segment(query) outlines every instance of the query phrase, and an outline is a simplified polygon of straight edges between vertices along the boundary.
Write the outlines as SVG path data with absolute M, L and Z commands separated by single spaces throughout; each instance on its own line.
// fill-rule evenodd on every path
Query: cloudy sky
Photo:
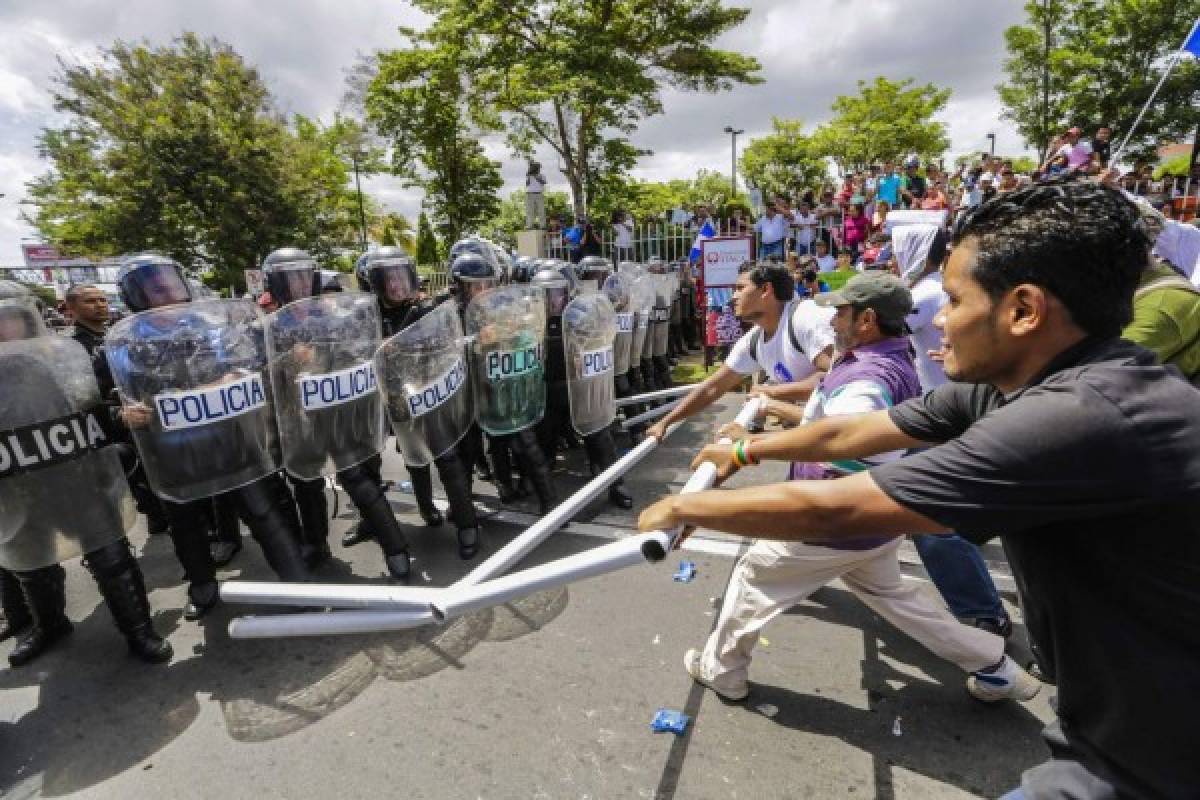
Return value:
M 635 136 L 636 144 L 654 151 L 634 173 L 652 180 L 693 176 L 699 167 L 729 169 L 729 138 L 721 129 L 732 123 L 752 136 L 769 131 L 772 116 L 802 119 L 811 126 L 826 120 L 834 96 L 853 92 L 858 79 L 910 77 L 953 89 L 952 100 L 942 116 L 950 131 L 952 153 L 986 149 L 988 131 L 997 132 L 997 152 L 1023 152 L 1022 142 L 1010 124 L 1001 121 L 994 85 L 1000 81 L 1004 29 L 1023 18 L 1019 0 L 952 2 L 937 0 L 739 0 L 752 9 L 746 24 L 722 39 L 720 46 L 752 54 L 762 62 L 765 84 L 718 95 L 666 92 L 664 114 L 645 123 Z M 119 39 L 163 42 L 188 29 L 225 40 L 262 71 L 282 109 L 327 118 L 340 106 L 345 70 L 361 54 L 397 45 L 397 25 L 421 27 L 423 16 L 398 0 L 291 0 L 287 3 L 248 3 L 243 0 L 53 0 L 3 0 L 0 4 L 0 193 L 0 264 L 19 264 L 21 240 L 36 234 L 17 217 L 25 182 L 47 168 L 34 151 L 38 129 L 56 122 L 48 91 L 59 58 L 71 63 L 93 59 L 99 48 Z M 421 197 L 386 178 L 376 178 L 365 187 L 387 207 L 415 217 Z M 496 141 L 488 151 L 503 162 L 507 191 L 517 188 L 525 170 Z M 552 189 L 566 189 L 549 152 L 544 154 Z

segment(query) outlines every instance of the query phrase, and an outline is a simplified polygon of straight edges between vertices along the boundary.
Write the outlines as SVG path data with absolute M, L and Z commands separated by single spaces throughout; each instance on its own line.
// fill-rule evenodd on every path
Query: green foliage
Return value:
M 760 83 L 756 59 L 711 46 L 720 35 L 738 26 L 750 12 L 743 8 L 725 8 L 719 0 L 547 0 L 415 0 L 416 7 L 435 18 L 431 26 L 419 34 L 406 31 L 471 80 L 471 116 L 483 126 L 506 129 L 510 143 L 519 154 L 530 155 L 538 143 L 550 146 L 563 166 L 576 214 L 584 214 L 589 198 L 613 192 L 611 184 L 620 182 L 642 153 L 628 139 L 643 118 L 662 112 L 660 93 L 664 87 L 715 92 L 732 88 L 737 83 Z
M 1158 180 L 1165 176 L 1186 177 L 1190 170 L 1191 162 L 1191 158 L 1190 154 L 1182 154 L 1165 160 L 1154 169 L 1153 174 L 1154 179 Z
M 402 214 L 395 212 L 388 212 L 375 215 L 369 226 L 369 231 L 373 239 L 383 246 L 399 246 L 411 253 L 416 245 L 416 239 L 409 220 Z
M 843 172 L 867 167 L 885 160 L 895 160 L 914 153 L 924 159 L 940 157 L 948 146 L 945 125 L 932 117 L 944 108 L 951 94 L 949 89 L 939 89 L 932 84 L 915 87 L 912 78 L 895 82 L 879 76 L 870 84 L 860 79 L 858 96 L 839 96 L 832 105 L 835 117 L 814 131 L 810 141 L 810 153 L 815 157 L 830 156 Z
M 440 249 L 438 241 L 426 214 L 423 210 L 418 217 L 418 228 L 416 240 L 416 255 L 417 263 L 422 266 L 436 265 L 440 262 Z
M 498 164 L 487 157 L 478 141 L 479 128 L 470 123 L 461 49 L 448 44 L 438 49 L 421 44 L 415 33 L 407 32 L 413 46 L 380 54 L 375 75 L 367 88 L 365 103 L 369 120 L 390 142 L 392 149 L 391 169 L 407 185 L 425 190 L 424 204 L 444 242 L 453 242 L 494 215 L 499 203 L 496 193 L 502 185 Z
M 1050 139 L 1072 126 L 1080 126 L 1090 136 L 1100 124 L 1112 126 L 1116 144 L 1126 134 L 1160 78 L 1170 55 L 1176 52 L 1194 21 L 1200 16 L 1200 0 L 1031 0 L 1025 3 L 1027 22 L 1004 31 L 1009 57 L 1003 62 L 1007 80 L 997 87 L 1006 118 L 1013 121 L 1027 143 L 1044 154 Z M 1179 60 L 1127 147 L 1129 160 L 1152 159 L 1155 146 L 1184 139 L 1196 126 L 1200 92 L 1200 61 L 1186 57 Z
M 41 132 L 38 149 L 52 169 L 29 183 L 30 221 L 48 240 L 68 252 L 98 257 L 150 249 L 170 254 L 191 270 L 208 271 L 214 285 L 242 287 L 242 271 L 257 264 L 272 248 L 293 243 L 326 254 L 343 242 L 353 208 L 346 170 L 334 146 L 350 126 L 340 120 L 327 129 L 298 116 L 291 129 L 275 109 L 261 76 L 227 45 L 188 33 L 164 47 L 116 42 L 97 62 L 64 68 L 56 80 L 54 103 L 66 122 Z
M 823 181 L 826 175 L 826 163 L 823 157 L 814 151 L 811 138 L 803 134 L 803 123 L 799 120 L 789 120 L 773 117 L 772 122 L 773 130 L 771 134 L 751 140 L 744 150 L 739 163 L 740 170 L 747 180 L 763 191 L 765 197 L 783 194 L 794 196 L 806 188 Z

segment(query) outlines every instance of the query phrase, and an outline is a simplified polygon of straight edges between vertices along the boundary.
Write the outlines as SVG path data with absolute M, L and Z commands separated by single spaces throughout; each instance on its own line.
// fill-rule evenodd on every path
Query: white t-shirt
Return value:
M 807 246 L 813 241 L 815 234 L 815 229 L 818 224 L 818 218 L 810 212 L 806 215 L 796 212 L 792 223 L 796 230 L 795 237 L 797 245 L 802 246 Z
M 614 246 L 621 248 L 628 248 L 632 247 L 632 225 L 626 222 L 619 222 L 613 225 L 614 233 Z
M 947 298 L 942 286 L 942 277 L 940 272 L 935 272 L 922 278 L 911 290 L 915 312 L 906 319 L 912 333 L 910 338 L 916 353 L 915 362 L 922 389 L 926 392 L 947 381 L 942 364 L 928 357 L 928 351 L 940 349 L 942 342 L 942 333 L 933 324 L 933 318 L 945 303 Z
M 797 382 L 817 371 L 812 359 L 834 344 L 834 334 L 830 323 L 837 309 L 817 306 L 811 299 L 790 301 L 785 307 L 774 336 L 767 340 L 760 327 L 755 326 L 734 344 L 726 363 L 732 369 L 742 375 L 749 375 L 764 369 L 773 384 Z M 788 319 L 801 350 L 795 348 L 788 330 Z M 752 340 L 756 346 L 751 350 Z
M 542 194 L 546 183 L 545 179 L 539 174 L 527 175 L 526 184 L 526 190 L 527 194 Z
M 1090 142 L 1081 138 L 1074 145 L 1068 144 L 1062 145 L 1056 153 L 1056 156 L 1066 156 L 1069 168 L 1073 169 L 1089 164 L 1093 150 Z
M 781 214 L 777 214 L 773 217 L 768 217 L 765 215 L 759 219 L 755 226 L 761 235 L 761 240 L 763 244 L 773 244 L 782 240 L 786 236 L 788 223 L 786 218 Z

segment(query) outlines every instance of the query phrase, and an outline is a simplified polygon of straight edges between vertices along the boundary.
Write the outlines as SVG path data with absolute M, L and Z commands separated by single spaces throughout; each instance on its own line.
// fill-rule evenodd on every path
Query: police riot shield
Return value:
M 666 356 L 668 349 L 668 329 L 670 316 L 672 289 L 672 283 L 669 275 L 661 274 L 651 274 L 656 293 L 656 298 L 653 309 L 651 333 L 652 337 L 652 355 L 657 357 Z
M 469 359 L 478 424 L 486 432 L 495 436 L 515 433 L 537 423 L 544 414 L 546 388 L 543 374 L 546 310 L 543 290 L 538 286 L 513 285 L 484 292 L 472 300 L 465 313 L 465 329 L 469 342 Z
M 211 299 L 153 309 L 127 317 L 115 325 L 106 338 L 105 352 L 152 489 L 167 501 L 184 502 L 219 494 L 250 483 L 280 469 L 266 371 L 267 359 L 258 311 L 249 300 Z
M 123 536 L 134 526 L 137 516 L 116 446 L 109 440 L 106 413 L 87 352 L 76 341 L 55 334 L 0 343 L 0 446 L 0 567 L 21 571 L 49 566 L 108 544 Z
M 616 315 L 608 298 L 603 292 L 586 291 L 571 301 L 563 312 L 563 339 L 567 373 L 567 384 L 573 428 L 581 435 L 586 436 L 601 430 L 611 424 L 616 415 L 614 376 L 614 340 L 617 330 Z
M 608 277 L 603 290 L 612 304 L 615 313 L 616 333 L 614 344 L 614 375 L 625 375 L 629 368 L 634 328 L 633 281 L 626 276 L 618 273 Z
M 381 342 L 381 319 L 375 295 L 361 292 L 345 292 L 308 297 L 288 304 L 267 318 L 267 345 L 284 468 L 297 479 L 308 480 L 335 473 L 364 461 L 381 452 L 386 434 L 383 418 L 383 401 L 378 386 L 373 357 Z
M 406 465 L 424 466 L 453 449 L 470 428 L 474 415 L 467 369 L 462 325 L 453 303 L 444 303 L 383 343 L 375 354 L 374 361 L 389 418 Z
M 636 367 L 643 358 L 649 358 L 652 350 L 651 335 L 653 310 L 657 296 L 653 277 L 644 275 L 634 281 L 631 303 L 635 312 L 634 327 L 630 357 L 630 365 Z

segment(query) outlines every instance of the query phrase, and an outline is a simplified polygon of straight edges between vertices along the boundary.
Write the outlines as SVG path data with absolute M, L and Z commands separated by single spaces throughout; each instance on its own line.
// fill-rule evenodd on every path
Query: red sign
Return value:
M 56 264 L 64 259 L 56 247 L 50 245 L 36 244 L 23 244 L 21 246 L 26 266 L 33 267 Z

